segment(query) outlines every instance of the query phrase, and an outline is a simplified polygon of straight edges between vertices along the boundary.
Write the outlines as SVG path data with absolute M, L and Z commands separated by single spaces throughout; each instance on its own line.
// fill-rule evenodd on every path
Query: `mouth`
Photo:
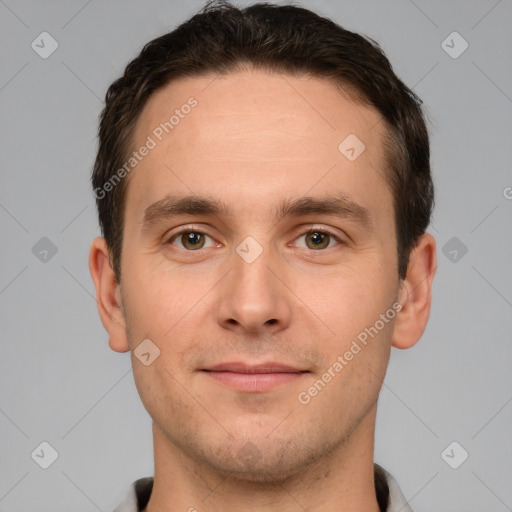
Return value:
M 310 371 L 280 363 L 272 362 L 254 365 L 238 362 L 231 362 L 217 365 L 201 370 L 207 377 L 220 384 L 240 392 L 257 393 L 261 393 L 270 391 L 275 388 L 294 382 L 304 377 Z

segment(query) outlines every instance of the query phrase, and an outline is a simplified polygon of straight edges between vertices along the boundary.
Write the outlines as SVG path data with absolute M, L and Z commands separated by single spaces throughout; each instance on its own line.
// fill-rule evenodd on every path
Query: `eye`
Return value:
M 332 247 L 332 242 L 342 243 L 338 237 L 333 234 L 326 231 L 318 230 L 309 230 L 296 239 L 299 240 L 304 237 L 305 243 L 303 246 L 299 245 L 299 247 L 315 250 L 320 250 Z
M 219 246 L 211 237 L 199 230 L 188 229 L 184 229 L 172 235 L 165 244 L 174 245 L 181 249 L 188 251 L 194 251 L 210 247 Z M 295 240 L 305 239 L 302 244 L 297 244 L 297 246 L 305 249 L 316 250 L 316 251 L 326 249 L 343 242 L 335 235 L 325 230 L 313 229 L 309 229 Z M 208 239 L 210 242 L 208 246 Z
M 213 239 L 204 233 L 199 231 L 188 229 L 190 230 L 183 230 L 179 232 L 174 234 L 166 243 L 178 246 L 179 248 L 192 251 L 202 249 L 206 247 L 206 239 L 209 239 L 213 242 L 207 247 L 211 247 L 215 245 Z

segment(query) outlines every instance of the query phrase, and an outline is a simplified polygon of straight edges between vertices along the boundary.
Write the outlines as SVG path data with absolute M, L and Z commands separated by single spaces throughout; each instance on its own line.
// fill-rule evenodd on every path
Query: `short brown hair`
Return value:
M 429 225 L 434 199 L 434 192 L 430 169 L 429 139 L 420 100 L 396 75 L 379 45 L 369 38 L 347 30 L 327 18 L 301 7 L 260 3 L 241 9 L 226 2 L 207 2 L 201 11 L 172 31 L 146 44 L 138 56 L 127 65 L 123 75 L 111 84 L 106 95 L 106 103 L 100 118 L 98 151 L 91 178 L 97 204 L 100 226 L 110 252 L 110 262 L 120 283 L 125 200 L 129 177 L 123 179 L 106 195 L 102 187 L 126 161 L 129 154 L 135 125 L 149 97 L 174 79 L 212 74 L 226 74 L 248 67 L 299 76 L 304 75 L 329 79 L 343 91 L 349 91 L 352 100 L 376 108 L 383 117 L 387 135 L 384 145 L 387 167 L 386 177 L 392 190 L 397 234 L 398 276 L 405 278 L 410 252 Z

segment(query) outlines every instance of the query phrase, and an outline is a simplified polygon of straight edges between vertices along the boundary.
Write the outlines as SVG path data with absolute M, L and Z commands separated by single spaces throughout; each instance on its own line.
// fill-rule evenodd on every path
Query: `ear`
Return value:
M 104 237 L 98 237 L 93 240 L 90 251 L 89 258 L 89 268 L 96 290 L 97 306 L 102 323 L 109 335 L 109 345 L 111 349 L 117 352 L 127 352 L 129 348 L 128 340 L 126 334 L 126 326 L 123 308 L 121 299 L 120 286 L 117 282 L 114 272 L 110 264 L 108 248 Z
M 436 242 L 431 234 L 425 233 L 419 240 L 416 246 L 411 252 L 406 277 L 401 283 L 399 294 L 399 302 L 402 308 L 396 317 L 392 341 L 393 346 L 402 349 L 410 348 L 420 339 L 426 327 L 430 312 L 432 284 L 437 266 L 436 247 Z

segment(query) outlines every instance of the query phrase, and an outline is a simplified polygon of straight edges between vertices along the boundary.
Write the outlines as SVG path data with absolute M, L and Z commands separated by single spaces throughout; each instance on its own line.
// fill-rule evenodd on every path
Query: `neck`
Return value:
M 373 408 L 343 443 L 336 447 L 327 455 L 303 468 L 300 472 L 283 480 L 271 483 L 250 481 L 228 475 L 222 475 L 206 464 L 192 459 L 170 441 L 158 426 L 153 422 L 155 469 L 153 490 L 149 503 L 143 512 L 156 512 L 164 510 L 171 512 L 186 511 L 235 512 L 284 512 L 301 510 L 329 512 L 379 512 L 375 491 L 373 459 L 375 414 L 377 408 Z

